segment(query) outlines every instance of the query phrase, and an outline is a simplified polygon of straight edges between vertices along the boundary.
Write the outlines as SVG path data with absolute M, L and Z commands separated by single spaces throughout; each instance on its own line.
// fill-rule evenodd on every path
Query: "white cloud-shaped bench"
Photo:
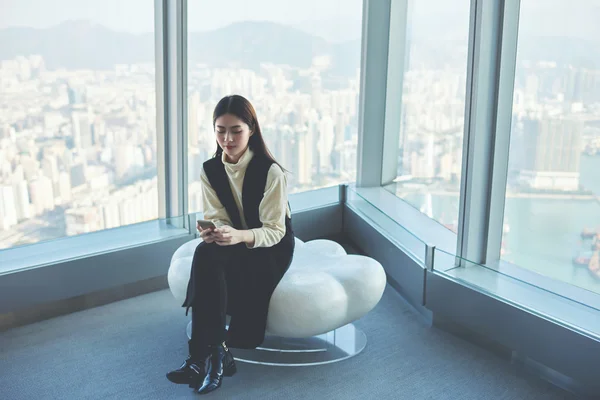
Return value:
M 269 306 L 266 334 L 288 338 L 305 338 L 326 333 L 350 323 L 364 315 L 376 306 L 383 294 L 386 283 L 386 275 L 380 263 L 369 257 L 358 255 L 348 255 L 342 246 L 330 240 L 314 240 L 305 243 L 296 238 L 296 246 L 292 264 L 274 291 Z M 174 296 L 180 304 L 184 302 L 191 269 L 193 254 L 201 239 L 194 239 L 181 246 L 173 255 L 168 273 L 168 283 Z

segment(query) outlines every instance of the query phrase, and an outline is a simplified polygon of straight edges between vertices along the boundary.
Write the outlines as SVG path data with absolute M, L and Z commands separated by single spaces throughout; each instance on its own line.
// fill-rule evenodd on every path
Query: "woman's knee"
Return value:
M 208 264 L 209 265 L 221 264 L 226 259 L 227 255 L 225 248 L 214 243 L 201 242 L 195 249 L 194 259 L 194 263 L 198 263 L 204 265 Z
M 195 254 L 198 255 L 205 255 L 216 252 L 216 247 L 220 247 L 215 243 L 200 242 L 197 246 L 195 250 Z

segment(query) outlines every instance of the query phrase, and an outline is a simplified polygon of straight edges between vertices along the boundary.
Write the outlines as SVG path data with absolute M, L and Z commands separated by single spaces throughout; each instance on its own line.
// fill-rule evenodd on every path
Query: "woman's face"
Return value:
M 252 134 L 248 125 L 234 115 L 229 114 L 225 114 L 216 119 L 215 124 L 215 131 L 218 144 L 222 148 L 228 162 L 236 163 L 244 152 L 248 145 L 249 139 Z

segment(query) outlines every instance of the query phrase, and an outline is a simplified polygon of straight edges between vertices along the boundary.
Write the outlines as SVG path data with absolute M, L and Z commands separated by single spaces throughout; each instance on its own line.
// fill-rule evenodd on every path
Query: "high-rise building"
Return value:
M 136 197 L 129 197 L 121 198 L 119 204 L 119 212 L 120 220 L 122 225 L 129 225 L 138 222 L 140 219 L 138 214 L 139 214 L 138 200 L 136 195 Z
M 126 176 L 130 170 L 134 166 L 135 160 L 135 148 L 130 145 L 120 145 L 115 147 L 115 162 L 116 178 L 120 179 Z
M 202 183 L 198 180 L 194 180 L 188 185 L 189 199 L 188 209 L 192 212 L 199 212 L 203 211 L 202 196 Z
M 69 84 L 67 87 L 68 98 L 71 105 L 80 104 L 86 103 L 86 94 L 85 87 L 79 85 Z
M 41 166 L 43 174 L 49 178 L 53 182 L 58 181 L 59 170 L 58 169 L 58 161 L 56 156 L 52 154 L 47 154 L 49 155 L 45 155 L 42 161 Z
M 29 191 L 31 198 L 31 202 L 34 207 L 34 212 L 36 216 L 46 211 L 53 210 L 55 206 L 54 193 L 52 182 L 47 176 L 40 176 L 29 182 Z
M 297 183 L 300 185 L 310 185 L 312 180 L 313 152 L 313 133 L 308 129 L 296 132 L 297 138 L 296 143 L 298 155 Z
M 334 147 L 339 148 L 344 143 L 345 139 L 345 134 L 346 128 L 348 124 L 348 115 L 342 112 L 338 112 L 336 117 L 335 126 L 335 132 Z
M 93 139 L 93 145 L 97 145 L 101 143 L 101 140 L 105 140 L 106 132 L 106 122 L 99 116 L 97 116 L 94 121 L 92 125 Z M 144 123 L 144 127 L 146 126 Z
M 196 91 L 189 97 L 188 110 L 188 146 L 197 146 L 200 136 L 200 130 L 198 116 L 199 111 L 200 107 L 200 93 Z
M 311 78 L 311 105 L 313 109 L 320 110 L 322 106 L 323 102 L 322 95 L 322 81 L 321 76 L 315 73 Z
M 59 201 L 59 204 L 66 204 L 72 200 L 72 196 L 70 174 L 62 170 L 59 174 L 57 188 L 57 201 Z
M 114 201 L 111 201 L 107 203 L 100 206 L 104 227 L 106 229 L 120 227 L 121 225 L 119 217 L 119 210 L 118 203 Z
M 355 180 L 356 175 L 357 163 L 357 140 L 347 141 L 343 143 L 341 152 L 340 165 L 341 175 L 343 179 L 347 181 L 351 181 Z
M 15 205 L 16 217 L 18 221 L 29 219 L 32 215 L 31 205 L 29 198 L 29 192 L 27 183 L 24 179 L 13 181 L 12 185 L 13 189 Z
M 519 178 L 521 183 L 534 189 L 575 191 L 579 188 L 579 173 L 582 148 L 582 141 L 583 121 L 577 117 L 561 117 L 537 116 L 533 118 L 528 118 L 523 121 L 524 138 L 523 143 L 525 148 L 524 152 L 527 156 Z
M 86 164 L 82 162 L 78 162 L 70 167 L 70 179 L 72 188 L 76 188 L 82 185 L 86 184 L 86 172 L 87 168 Z
M 39 171 L 39 162 L 28 154 L 25 154 L 20 157 L 19 163 L 23 170 L 25 180 L 30 181 L 34 179 L 37 175 Z
M 15 205 L 15 198 L 13 188 L 14 187 L 6 185 L 4 186 L 0 186 L 0 227 L 4 230 L 8 229 L 13 226 L 17 224 L 17 213 Z
M 93 136 L 92 123 L 92 119 L 89 113 L 85 112 L 78 111 L 74 111 L 71 118 L 72 122 L 73 136 L 73 142 L 74 148 L 79 149 L 86 149 L 92 147 L 94 142 Z
M 333 119 L 329 116 L 325 116 L 319 123 L 319 131 L 318 129 L 319 137 L 318 142 L 320 171 L 324 172 L 329 170 L 331 166 L 331 156 L 333 148 L 334 134 L 334 123 Z
M 200 179 L 201 172 L 203 164 L 207 159 L 207 154 L 205 149 L 200 149 L 197 147 L 190 147 L 188 150 L 188 183 L 194 182 Z

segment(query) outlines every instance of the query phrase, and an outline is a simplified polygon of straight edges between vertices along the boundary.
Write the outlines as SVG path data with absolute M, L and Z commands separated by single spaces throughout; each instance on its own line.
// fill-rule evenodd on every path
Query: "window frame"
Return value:
M 508 168 L 520 9 L 521 0 L 506 0 L 499 2 L 471 0 L 465 110 L 465 124 L 463 140 L 463 152 L 455 267 L 462 267 L 460 259 L 465 259 L 478 264 L 482 267 L 588 306 L 600 308 L 600 296 L 582 288 L 544 276 L 528 269 L 500 259 Z M 364 0 L 363 39 L 361 87 L 371 91 L 361 92 L 359 139 L 358 153 L 362 155 L 357 168 L 357 190 L 373 188 L 377 179 L 381 190 L 395 176 L 400 119 L 397 115 L 402 103 L 402 91 L 396 86 L 403 81 L 406 44 L 407 15 L 411 0 L 391 0 L 382 3 Z M 427 244 L 428 253 L 433 253 L 437 243 L 447 249 L 450 242 L 444 226 L 428 223 L 429 218 L 398 197 L 393 206 L 387 201 L 375 205 L 381 209 L 394 210 L 392 217 L 411 232 L 423 232 L 423 226 L 428 226 L 428 231 L 422 238 Z M 424 268 L 435 271 L 435 257 L 426 257 Z M 383 150 L 364 140 L 366 131 L 371 141 L 383 140 Z M 382 136 L 377 136 L 379 131 L 375 129 L 383 119 L 385 123 Z M 370 95 L 374 88 L 378 88 L 385 83 L 385 90 Z M 390 35 L 385 39 L 376 36 L 387 30 Z M 380 46 L 379 52 L 373 51 L 374 42 Z M 385 93 L 385 103 L 381 104 L 381 92 Z M 386 9 L 390 14 L 380 15 Z M 379 23 L 378 30 L 371 27 Z
M 159 201 L 159 218 L 168 218 L 178 215 L 187 215 L 188 209 L 187 165 L 187 9 L 187 0 L 155 0 L 155 21 L 157 109 L 157 134 Z M 192 229 L 185 217 L 182 228 Z

